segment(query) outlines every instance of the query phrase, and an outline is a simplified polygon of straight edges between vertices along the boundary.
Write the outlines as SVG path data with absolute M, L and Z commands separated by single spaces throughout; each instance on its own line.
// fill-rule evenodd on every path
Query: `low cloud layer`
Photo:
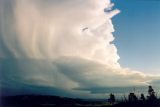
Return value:
M 64 96 L 95 97 L 103 97 L 103 93 L 110 87 L 121 87 L 144 86 L 152 82 L 152 80 L 158 81 L 158 77 L 146 75 L 142 73 L 125 68 L 121 68 L 119 62 L 118 64 L 119 57 L 116 46 L 111 42 L 115 39 L 112 34 L 114 31 L 111 18 L 121 11 L 112 9 L 113 4 L 108 0 L 99 0 L 101 1 L 93 0 L 46 0 L 0 0 L 0 75 L 0 86 L 3 94 L 25 94 L 30 93 L 60 95 Z
M 16 95 L 17 94 L 27 93 L 19 90 L 30 90 L 29 92 L 33 93 L 46 94 L 54 94 L 52 95 L 59 93 L 60 90 L 63 90 L 63 92 L 67 92 L 68 94 L 71 93 L 77 96 L 80 90 L 81 94 L 78 96 L 81 96 L 81 98 L 83 94 L 88 95 L 91 97 L 93 97 L 92 93 L 100 94 L 107 93 L 112 90 L 110 90 L 110 88 L 115 87 L 130 87 L 132 88 L 128 88 L 127 92 L 133 90 L 131 89 L 135 86 L 142 87 L 147 85 L 146 81 L 152 80 L 152 78 L 141 73 L 134 71 L 133 71 L 126 69 L 115 69 L 105 65 L 99 64 L 99 63 L 77 57 L 61 57 L 54 60 L 45 60 L 23 59 L 7 59 L 1 60 L 0 64 L 1 66 L 1 84 L 4 89 L 4 93 L 8 93 L 5 90 L 11 89 L 16 91 Z M 117 91 L 117 89 L 113 90 L 113 91 L 118 93 L 122 91 L 122 90 Z M 88 92 L 91 94 L 86 94 L 84 93 Z

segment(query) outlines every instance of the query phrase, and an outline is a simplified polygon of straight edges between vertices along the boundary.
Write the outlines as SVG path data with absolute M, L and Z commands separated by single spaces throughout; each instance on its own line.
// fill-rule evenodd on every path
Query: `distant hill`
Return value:
M 1 97 L 0 100 L 0 107 L 160 107 L 160 100 L 158 99 L 152 101 L 148 100 L 143 101 L 139 100 L 130 102 L 129 101 L 121 102 L 111 105 L 110 105 L 104 100 L 95 100 L 87 99 L 89 100 L 83 99 L 78 99 L 62 97 L 57 96 L 53 96 L 33 95 L 19 95 L 17 96 L 13 96 Z
M 101 104 L 103 101 L 88 100 L 78 99 L 69 98 L 56 96 L 51 96 L 35 95 L 20 95 L 16 96 L 13 96 L 1 97 L 1 105 L 0 107 L 60 107 L 58 106 L 63 107 L 83 107 L 85 105 Z

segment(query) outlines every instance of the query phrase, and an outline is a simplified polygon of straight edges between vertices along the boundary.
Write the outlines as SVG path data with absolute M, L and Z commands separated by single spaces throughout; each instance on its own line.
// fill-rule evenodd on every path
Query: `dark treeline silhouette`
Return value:
M 160 98 L 159 100 L 155 94 L 155 92 L 153 88 L 151 87 L 153 86 L 149 86 L 148 89 L 148 96 L 145 97 L 143 93 L 141 93 L 139 100 L 138 97 L 134 94 L 136 93 L 129 93 L 128 98 L 128 100 L 126 100 L 123 102 L 121 102 L 117 104 L 113 105 L 113 107 L 160 107 Z
M 137 97 L 135 93 L 129 93 L 127 98 L 123 101 L 119 102 L 116 101 L 116 98 L 114 94 L 112 92 L 109 96 L 109 99 L 107 100 L 92 100 L 76 99 L 63 97 L 55 96 L 51 96 L 33 95 L 23 95 L 15 96 L 1 97 L 0 99 L 0 103 L 1 101 L 0 107 L 160 107 L 160 99 L 158 99 L 152 86 L 149 86 L 148 89 L 148 96 L 144 97 L 146 96 L 142 93 L 141 92 L 140 97 Z
M 109 104 L 112 105 L 114 104 L 116 100 L 115 99 L 114 93 L 113 95 L 111 92 L 110 97 L 108 100 Z

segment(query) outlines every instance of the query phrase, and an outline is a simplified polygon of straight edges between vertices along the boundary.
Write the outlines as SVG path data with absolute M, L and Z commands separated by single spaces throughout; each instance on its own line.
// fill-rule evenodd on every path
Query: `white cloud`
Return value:
M 117 10 L 111 10 L 113 4 L 110 3 L 110 0 L 65 0 L 0 0 L 0 42 L 0 55 L 1 59 L 0 66 L 1 80 L 0 78 L 1 86 L 2 87 L 18 88 L 14 86 L 19 83 L 19 88 L 32 86 L 55 87 L 61 89 L 67 89 L 68 92 L 72 91 L 79 95 L 89 95 L 89 93 L 73 90 L 79 88 L 106 87 L 125 86 L 134 86 L 145 85 L 154 78 L 139 72 L 123 68 L 121 68 L 119 62 L 118 64 L 119 57 L 116 46 L 111 43 L 114 39 L 112 33 L 114 30 L 111 18 L 121 11 Z M 87 28 L 86 31 L 82 29 Z
M 46 0 L 48 1 L 41 0 L 37 0 L 33 1 L 29 0 L 15 0 L 14 4 L 13 13 L 12 12 L 15 22 L 15 23 L 10 22 L 9 24 L 15 27 L 7 30 L 7 31 L 3 30 L 2 34 L 5 46 L 10 50 L 14 57 L 19 58 L 44 58 L 42 59 L 51 58 L 55 58 L 61 56 L 77 56 L 82 57 L 86 59 L 95 60 L 108 65 L 115 66 L 120 66 L 116 61 L 120 58 L 117 54 L 117 50 L 114 44 L 110 44 L 113 40 L 112 32 L 114 31 L 112 23 L 110 18 L 117 13 L 117 10 L 110 12 L 104 13 L 104 8 L 111 5 L 109 0 L 103 0 L 99 1 L 95 0 L 88 0 L 84 2 L 83 0 L 78 0 L 74 1 L 68 0 L 67 1 L 63 0 L 59 2 L 55 0 Z M 10 16 L 10 14 L 2 11 L 6 16 Z M 83 32 L 82 29 L 86 27 L 89 29 Z M 7 22 L 9 20 L 3 18 L 3 22 Z M 13 35 L 15 31 L 17 34 Z M 4 28 L 9 26 L 3 26 Z M 7 35 L 7 32 L 11 33 Z M 3 4 L 2 7 L 7 8 L 3 6 Z

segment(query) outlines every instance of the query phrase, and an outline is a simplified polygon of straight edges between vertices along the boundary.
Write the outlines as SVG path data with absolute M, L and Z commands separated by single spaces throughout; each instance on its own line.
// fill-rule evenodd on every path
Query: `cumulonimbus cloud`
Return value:
M 88 95 L 88 93 L 75 90 L 84 88 L 89 89 L 93 87 L 100 87 L 131 86 L 143 86 L 153 80 L 153 76 L 149 76 L 142 73 L 120 67 L 120 64 L 118 63 L 119 57 L 116 46 L 111 42 L 115 39 L 112 34 L 114 30 L 111 18 L 121 11 L 117 10 L 112 10 L 113 5 L 110 0 L 65 0 L 0 0 L 0 56 L 1 60 L 0 62 L 1 84 L 0 86 L 5 89 L 14 89 L 18 90 L 22 89 L 26 89 L 30 87 L 52 87 L 60 89 L 66 89 L 66 91 L 70 92 L 74 91 L 77 95 Z M 37 92 L 38 89 L 31 89 L 31 91 Z M 44 91 L 39 91 L 39 93 L 44 93 Z M 50 92 L 50 94 L 55 94 L 54 92 Z M 15 87 L 16 83 L 18 87 Z
M 84 2 L 80 0 L 73 1 L 69 0 L 65 1 L 65 0 L 60 1 L 52 0 L 46 0 L 48 1 L 40 0 L 14 0 L 10 7 L 6 7 L 3 2 L 5 0 L 1 0 L 2 4 L 1 7 L 4 11 L 1 12 L 2 16 L 1 24 L 3 29 L 1 33 L 1 38 L 4 42 L 3 46 L 7 48 L 12 56 L 18 58 L 40 58 L 44 59 L 49 58 L 53 59 L 60 56 L 76 56 L 91 60 L 98 61 L 105 64 L 115 66 L 113 65 L 120 66 L 117 62 L 119 58 L 116 47 L 109 42 L 112 42 L 114 38 L 112 34 L 113 30 L 114 31 L 110 16 L 111 17 L 120 11 L 116 10 L 104 13 L 104 9 L 111 6 L 110 1 L 103 0 L 99 1 L 93 0 L 88 0 Z M 8 52 L 2 51 L 5 49 L 1 48 L 1 56 L 7 56 Z M 83 31 L 81 30 L 87 27 L 87 30 Z M 12 19 L 8 19 L 9 16 Z M 6 1 L 11 2 L 10 0 Z

